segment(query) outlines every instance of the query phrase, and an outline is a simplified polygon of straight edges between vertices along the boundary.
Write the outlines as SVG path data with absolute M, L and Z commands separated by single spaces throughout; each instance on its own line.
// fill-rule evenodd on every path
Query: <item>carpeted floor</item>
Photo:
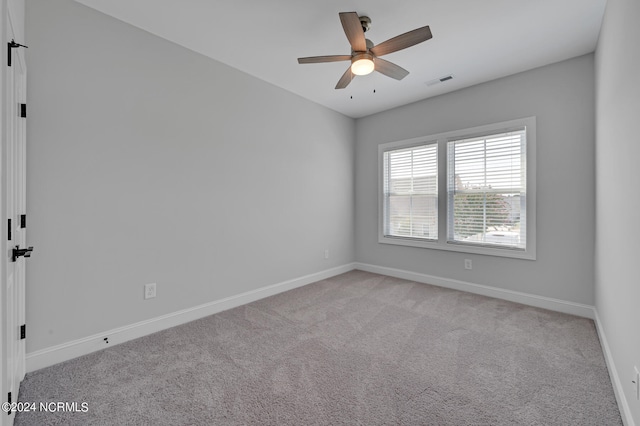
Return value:
M 622 425 L 593 321 L 504 301 L 359 271 L 354 271 L 28 374 L 20 389 L 20 402 L 87 402 L 87 413 L 41 412 L 18 413 L 15 425 L 380 425 Z

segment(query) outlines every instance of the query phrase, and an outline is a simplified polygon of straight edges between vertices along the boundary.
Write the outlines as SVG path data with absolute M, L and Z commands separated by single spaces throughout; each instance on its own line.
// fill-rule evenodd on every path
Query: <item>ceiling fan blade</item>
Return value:
M 369 50 L 376 56 L 381 56 L 407 48 L 430 39 L 432 38 L 432 34 L 428 25 L 400 35 L 378 44 Z
M 346 61 L 351 60 L 351 55 L 331 55 L 329 56 L 320 56 L 310 57 L 298 58 L 298 64 L 321 63 L 329 62 Z
M 367 49 L 366 42 L 359 16 L 356 12 L 341 12 L 339 15 L 345 33 L 353 51 L 365 52 Z
M 351 67 L 350 66 L 342 76 L 335 87 L 335 89 L 343 89 L 347 87 L 354 77 L 355 77 L 351 71 Z
M 393 78 L 397 80 L 401 80 L 409 74 L 409 72 L 403 68 L 395 64 L 380 58 L 375 58 L 374 61 L 375 66 L 375 70 L 389 77 Z

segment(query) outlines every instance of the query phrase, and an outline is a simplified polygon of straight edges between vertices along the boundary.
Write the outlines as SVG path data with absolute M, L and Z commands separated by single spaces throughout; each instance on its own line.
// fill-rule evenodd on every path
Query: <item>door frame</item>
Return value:
M 0 251 L 5 254 L 0 258 L 0 360 L 0 399 L 3 403 L 7 401 L 8 391 L 12 391 L 12 402 L 17 402 L 20 382 L 24 377 L 26 365 L 25 359 L 26 351 L 24 340 L 11 341 L 18 336 L 17 323 L 24 324 L 25 308 L 24 284 L 17 289 L 16 305 L 17 313 L 15 321 L 9 319 L 7 311 L 7 276 L 12 248 L 18 243 L 24 245 L 24 231 L 18 226 L 17 217 L 11 217 L 13 222 L 11 227 L 15 235 L 10 242 L 8 238 L 8 218 L 7 203 L 13 194 L 9 191 L 9 174 L 12 167 L 8 166 L 9 157 L 7 156 L 11 148 L 9 137 L 12 131 L 11 114 L 15 113 L 17 118 L 18 103 L 26 102 L 26 65 L 24 52 L 19 49 L 11 49 L 13 69 L 8 68 L 9 38 L 15 38 L 17 42 L 24 43 L 25 11 L 25 0 L 1 0 L 0 9 L 0 100 L 0 136 L 1 140 L 0 159 Z M 26 150 L 23 145 L 16 157 L 17 166 L 23 168 L 19 180 L 24 187 L 24 193 L 15 197 L 13 202 L 18 204 L 17 209 L 21 210 L 20 214 L 24 214 L 26 189 L 24 165 Z M 24 77 L 21 89 L 21 100 L 13 98 L 13 87 L 9 87 L 10 71 L 14 73 L 17 67 L 22 68 Z M 5 412 L 0 410 L 0 426 L 11 425 L 15 417 L 15 412 L 10 416 Z M 16 368 L 9 372 L 9 350 L 13 347 L 17 348 Z M 13 128 L 13 132 L 20 132 L 24 138 L 25 124 L 18 122 L 17 127 Z M 22 269 L 21 273 L 24 278 L 24 260 L 20 259 L 21 266 L 15 270 Z M 14 375 L 13 389 L 9 389 L 9 377 Z M 9 330 L 10 324 L 16 325 L 16 329 Z

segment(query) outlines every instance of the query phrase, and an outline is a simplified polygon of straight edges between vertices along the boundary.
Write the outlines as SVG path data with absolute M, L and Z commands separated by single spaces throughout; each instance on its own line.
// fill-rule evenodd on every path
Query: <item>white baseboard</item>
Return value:
M 355 262 L 261 288 L 129 325 L 26 354 L 27 373 L 103 349 L 110 345 L 121 343 L 239 306 L 286 291 L 357 269 L 365 271 L 472 293 L 579 316 L 594 319 L 623 421 L 626 426 L 635 426 L 605 335 L 596 310 L 592 306 L 483 285 L 387 267 Z
M 594 320 L 600 341 L 603 350 L 604 356 L 612 383 L 615 395 L 623 422 L 625 426 L 636 426 L 627 400 L 625 395 L 623 386 L 617 371 L 605 333 L 596 309 L 594 309 L 595 316 Z
M 594 319 L 622 418 L 625 426 L 635 426 L 634 421 L 603 330 L 596 309 L 592 306 L 514 291 L 398 269 L 355 262 L 264 287 L 237 295 L 179 311 L 51 347 L 29 353 L 26 357 L 27 373 L 103 349 L 110 345 L 121 343 L 239 306 L 286 291 L 357 269 L 370 272 L 482 295 L 511 301 L 523 304 Z M 109 341 L 107 345 L 105 338 Z
M 29 353 L 26 356 L 26 370 L 30 372 L 100 350 L 112 345 L 121 343 L 172 327 L 198 319 L 302 286 L 350 271 L 355 269 L 354 263 L 350 263 L 283 282 L 267 286 L 240 294 L 161 316 L 114 329 L 90 336 Z M 108 338 L 108 343 L 105 342 L 104 338 Z
M 594 319 L 594 307 L 565 301 L 461 281 L 403 270 L 362 263 L 351 263 L 316 273 L 264 287 L 237 295 L 121 327 L 29 353 L 26 357 L 26 370 L 30 372 L 93 352 L 114 344 L 118 344 L 248 303 L 356 269 L 473 293 L 580 316 Z M 108 338 L 108 344 L 103 340 Z
M 594 307 L 587 305 L 520 292 L 451 279 L 398 269 L 356 262 L 355 268 L 361 270 L 413 281 L 467 292 L 510 301 L 527 305 L 583 317 L 594 319 Z

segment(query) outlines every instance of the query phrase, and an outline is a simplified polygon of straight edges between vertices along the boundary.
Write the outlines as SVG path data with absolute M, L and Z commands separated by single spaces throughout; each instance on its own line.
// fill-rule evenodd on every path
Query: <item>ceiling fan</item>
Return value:
M 339 15 L 344 31 L 351 46 L 351 55 L 335 55 L 298 58 L 298 63 L 302 64 L 345 61 L 351 61 L 351 65 L 342 76 L 334 89 L 345 89 L 355 75 L 367 75 L 375 70 L 389 77 L 400 80 L 410 73 L 401 67 L 395 64 L 380 58 L 381 56 L 407 48 L 433 38 L 429 26 L 422 27 L 397 36 L 374 46 L 370 40 L 366 39 L 364 33 L 370 28 L 371 18 L 364 16 L 359 17 L 356 12 L 341 12 Z

